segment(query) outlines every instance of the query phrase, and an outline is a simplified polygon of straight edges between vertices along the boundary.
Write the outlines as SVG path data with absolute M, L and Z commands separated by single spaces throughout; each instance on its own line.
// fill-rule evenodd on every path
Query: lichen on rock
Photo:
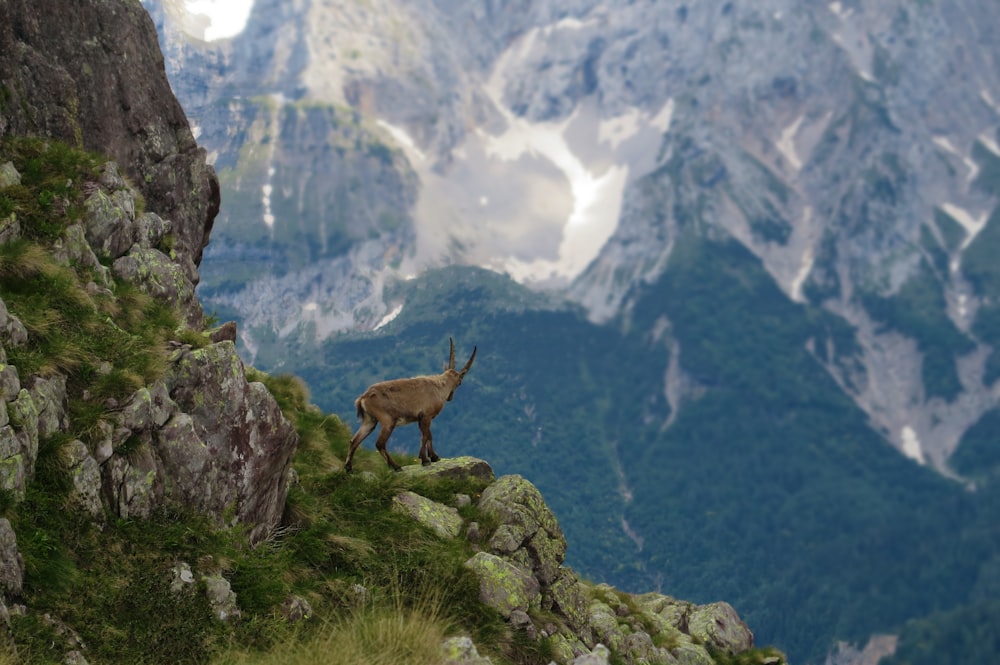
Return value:
M 459 535 L 463 521 L 456 508 L 441 504 L 409 491 L 405 491 L 396 495 L 393 500 L 393 509 L 411 517 L 419 523 L 429 528 L 441 538 L 454 538 Z
M 480 581 L 480 600 L 485 604 L 495 609 L 505 618 L 509 618 L 513 610 L 526 610 L 539 608 L 540 590 L 538 582 L 529 572 L 495 555 L 485 552 L 479 552 L 466 562 L 465 566 L 471 570 Z

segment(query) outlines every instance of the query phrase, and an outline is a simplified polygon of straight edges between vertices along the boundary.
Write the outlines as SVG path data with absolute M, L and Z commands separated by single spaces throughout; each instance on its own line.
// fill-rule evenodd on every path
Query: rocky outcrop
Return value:
M 206 163 L 206 153 L 196 143 L 188 122 L 168 83 L 153 23 L 140 2 L 117 0 L 87 0 L 68 4 L 53 0 L 12 0 L 0 6 L 0 137 L 36 135 L 54 137 L 77 147 L 107 155 L 124 165 L 128 176 L 143 195 L 148 210 L 172 222 L 176 241 L 175 261 L 190 282 L 198 283 L 197 267 L 219 207 L 219 186 L 213 168 Z M 59 16 L 60 30 L 52 30 L 52 16 Z
M 455 537 L 464 530 L 469 541 L 486 545 L 464 564 L 479 583 L 480 600 L 509 622 L 513 630 L 524 631 L 530 639 L 547 639 L 558 664 L 607 664 L 612 657 L 629 664 L 663 665 L 670 664 L 711 665 L 716 654 L 744 654 L 748 662 L 783 663 L 782 656 L 753 652 L 753 633 L 725 601 L 700 606 L 657 593 L 631 595 L 604 584 L 595 585 L 582 581 L 564 564 L 567 544 L 556 519 L 536 487 L 519 475 L 507 475 L 495 480 L 487 462 L 467 457 L 445 460 L 427 467 L 404 467 L 404 476 L 460 478 L 463 468 L 471 477 L 488 482 L 475 505 L 483 522 L 494 525 L 489 533 L 479 533 L 479 523 L 467 522 L 453 509 L 420 496 L 415 490 L 399 493 L 395 503 L 442 538 Z M 472 643 L 460 637 L 446 645 L 446 659 L 448 663 L 482 662 Z M 447 533 L 441 526 L 449 523 Z M 456 494 L 455 503 L 463 502 Z
M 220 526 L 246 524 L 251 542 L 261 541 L 280 523 L 287 493 L 290 462 L 298 436 L 263 383 L 249 381 L 233 342 L 224 335 L 214 344 L 205 335 L 202 349 L 175 343 L 163 379 L 141 388 L 120 403 L 110 403 L 91 435 L 90 445 L 75 438 L 64 445 L 63 456 L 71 477 L 70 503 L 99 520 L 107 511 L 122 517 L 145 517 L 171 503 L 205 514 Z M 172 225 L 153 213 L 136 214 L 137 192 L 120 176 L 115 163 L 107 163 L 96 183 L 91 183 L 81 223 L 67 226 L 52 248 L 56 261 L 87 270 L 104 283 L 90 286 L 109 295 L 113 279 L 128 282 L 187 316 L 187 325 L 197 325 L 202 315 L 192 282 L 160 243 Z M 35 470 L 40 441 L 73 430 L 68 407 L 67 377 L 63 374 L 21 376 L 16 366 L 7 363 L 6 348 L 22 348 L 29 340 L 27 328 L 0 302 L 0 487 L 21 500 Z M 113 263 L 111 272 L 101 272 L 102 261 Z

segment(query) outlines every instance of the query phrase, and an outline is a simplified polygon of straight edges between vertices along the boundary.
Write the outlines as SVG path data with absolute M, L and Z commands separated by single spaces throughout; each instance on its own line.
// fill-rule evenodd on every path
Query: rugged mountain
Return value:
M 500 2 L 254 3 L 245 29 L 230 39 L 205 42 L 181 4 L 150 1 L 173 84 L 214 158 L 226 199 L 202 290 L 208 308 L 240 321 L 242 348 L 265 367 L 300 369 L 324 407 L 350 417 L 352 399 L 372 380 L 437 367 L 435 351 L 447 337 L 482 348 L 466 408 L 451 420 L 453 440 L 540 484 L 573 541 L 588 543 L 575 562 L 586 574 L 636 588 L 651 582 L 721 594 L 795 658 L 818 662 L 842 639 L 863 646 L 874 633 L 899 633 L 907 619 L 983 616 L 977 604 L 994 597 L 995 437 L 1000 371 L 996 266 L 1000 52 L 990 33 L 997 7 L 985 0 L 917 2 Z M 704 549 L 671 545 L 681 541 L 713 544 Z M 892 651 L 879 637 L 870 649 Z M 845 644 L 838 663 L 855 657 Z M 498 436 L 481 439 L 484 422 Z
M 207 663 L 329 659 L 333 645 L 338 663 L 397 662 L 463 665 L 567 663 L 785 663 L 780 651 L 753 648 L 753 634 L 724 601 L 699 606 L 657 593 L 635 595 L 583 581 L 564 564 L 568 542 L 536 486 L 516 475 L 496 477 L 487 462 L 466 456 L 392 474 L 372 455 L 359 455 L 356 475 L 342 472 L 348 434 L 340 421 L 310 404 L 304 384 L 294 376 L 271 377 L 245 365 L 236 352 L 234 323 L 206 331 L 195 289 L 198 262 L 218 200 L 213 175 L 166 83 L 150 19 L 136 2 L 102 0 L 67 9 L 69 22 L 47 30 L 56 7 L 46 3 L 0 3 L 0 83 L 4 112 L 0 133 L 0 600 L 2 663 Z M 106 146 L 120 163 L 96 152 Z
M 256 1 L 244 31 L 231 39 L 199 43 L 181 29 L 182 3 L 148 3 L 160 27 L 172 81 L 211 150 L 229 195 L 203 296 L 212 306 L 245 322 L 243 341 L 252 352 L 275 337 L 320 341 L 338 330 L 372 328 L 395 308 L 381 295 L 387 277 L 417 275 L 425 266 L 458 263 L 491 267 L 535 285 L 569 285 L 565 293 L 601 322 L 629 307 L 641 285 L 659 278 L 681 231 L 691 225 L 735 238 L 757 256 L 790 299 L 831 310 L 855 328 L 856 347 L 832 353 L 828 368 L 886 438 L 908 455 L 942 469 L 963 434 L 997 399 L 987 338 L 993 314 L 988 265 L 983 264 L 992 233 L 982 234 L 993 207 L 992 175 L 997 158 L 997 51 L 986 30 L 995 8 L 985 1 L 931 3 L 702 3 L 697 6 L 635 3 L 498 3 L 483 7 L 444 2 L 387 2 L 366 8 L 306 2 L 278 7 Z M 927 309 L 914 317 L 893 310 Z

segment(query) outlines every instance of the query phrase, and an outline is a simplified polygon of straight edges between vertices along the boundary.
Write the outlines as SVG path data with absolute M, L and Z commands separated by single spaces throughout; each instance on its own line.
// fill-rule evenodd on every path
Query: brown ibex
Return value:
M 448 363 L 441 374 L 391 380 L 373 384 L 354 402 L 361 425 L 351 439 L 350 448 L 344 467 L 346 472 L 351 472 L 353 456 L 364 439 L 381 423 L 381 428 L 375 447 L 391 468 L 398 471 L 402 468 L 391 458 L 386 448 L 387 442 L 396 426 L 417 422 L 421 431 L 421 444 L 419 456 L 423 465 L 427 465 L 440 459 L 434 451 L 430 426 L 432 421 L 442 410 L 446 401 L 451 401 L 456 390 L 473 364 L 476 353 L 476 346 L 462 371 L 455 370 L 455 353 L 454 342 L 450 339 L 450 353 Z

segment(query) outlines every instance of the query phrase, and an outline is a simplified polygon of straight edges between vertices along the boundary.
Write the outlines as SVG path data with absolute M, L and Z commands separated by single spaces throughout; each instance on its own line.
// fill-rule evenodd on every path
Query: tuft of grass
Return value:
M 412 603 L 406 603 L 398 596 L 392 604 L 378 604 L 363 606 L 340 617 L 328 620 L 310 637 L 302 641 L 285 642 L 265 654 L 231 650 L 212 662 L 216 665 L 300 665 L 323 663 L 343 665 L 437 665 L 442 660 L 441 647 L 447 633 L 448 622 L 443 618 L 439 602 L 433 595 Z

